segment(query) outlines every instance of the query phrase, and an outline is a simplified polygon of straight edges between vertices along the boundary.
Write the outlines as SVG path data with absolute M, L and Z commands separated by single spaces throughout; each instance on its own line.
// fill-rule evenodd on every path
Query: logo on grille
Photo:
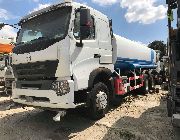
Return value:
M 28 56 L 26 57 L 27 61 L 31 61 L 31 56 Z

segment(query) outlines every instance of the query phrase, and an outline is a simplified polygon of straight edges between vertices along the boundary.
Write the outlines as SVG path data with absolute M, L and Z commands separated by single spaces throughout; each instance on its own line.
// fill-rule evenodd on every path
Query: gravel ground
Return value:
M 180 130 L 173 130 L 173 127 L 171 125 L 171 120 L 167 117 L 166 106 L 166 93 L 161 93 L 157 94 L 148 94 L 144 96 L 140 95 L 127 96 L 121 106 L 115 108 L 111 108 L 108 114 L 102 119 L 98 121 L 91 121 L 88 117 L 83 109 L 78 109 L 70 111 L 68 113 L 62 120 L 61 122 L 55 122 L 51 119 L 55 114 L 49 112 L 27 107 L 23 109 L 23 108 L 17 106 L 9 110 L 6 109 L 11 103 L 10 98 L 6 97 L 0 97 L 0 140 L 59 140 L 64 139 L 87 140 L 111 140 L 109 139 L 118 140 L 174 140 L 176 136 L 176 140 L 180 140 L 180 137 L 174 135 L 176 135 L 175 132 L 180 134 Z

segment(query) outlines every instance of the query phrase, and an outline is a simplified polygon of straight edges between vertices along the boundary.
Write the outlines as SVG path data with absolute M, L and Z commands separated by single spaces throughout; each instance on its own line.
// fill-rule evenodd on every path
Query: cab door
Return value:
M 91 17 L 91 24 L 90 35 L 85 38 L 82 41 L 83 45 L 84 46 L 80 47 L 76 44 L 80 42 L 80 11 L 77 9 L 75 10 L 73 26 L 71 33 L 72 37 L 70 41 L 70 50 L 71 68 L 72 74 L 73 74 L 75 78 L 75 82 L 79 84 L 75 87 L 75 91 L 76 90 L 84 89 L 88 87 L 88 77 L 93 70 L 98 68 L 99 66 L 99 48 L 96 30 L 96 19 L 95 14 L 92 10 L 90 11 Z
M 90 35 L 83 39 L 83 45 L 82 47 L 78 47 L 77 43 L 80 42 L 80 13 L 78 9 L 75 11 L 74 28 L 72 29 L 73 39 L 71 41 L 71 54 L 72 52 L 71 58 L 75 63 L 79 63 L 81 60 L 81 62 L 87 60 L 87 59 L 91 59 L 93 61 L 97 60 L 95 58 L 96 54 L 99 54 L 99 48 L 98 41 L 96 33 L 96 20 L 93 14 L 93 12 L 91 12 L 91 24 Z
M 98 18 L 97 23 L 98 32 L 97 36 L 99 49 L 99 53 L 101 57 L 100 58 L 100 64 L 112 64 L 112 49 L 111 38 L 111 34 L 109 20 L 105 19 L 107 20 L 104 20 L 100 18 Z

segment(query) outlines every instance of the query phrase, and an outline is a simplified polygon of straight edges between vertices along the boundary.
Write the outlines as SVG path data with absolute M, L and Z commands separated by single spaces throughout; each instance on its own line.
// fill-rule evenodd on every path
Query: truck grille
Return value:
M 45 80 L 55 78 L 55 75 L 59 61 L 57 60 L 55 61 L 49 61 L 41 62 L 31 63 L 23 64 L 13 65 L 13 71 L 16 79 L 17 78 L 19 80 Z

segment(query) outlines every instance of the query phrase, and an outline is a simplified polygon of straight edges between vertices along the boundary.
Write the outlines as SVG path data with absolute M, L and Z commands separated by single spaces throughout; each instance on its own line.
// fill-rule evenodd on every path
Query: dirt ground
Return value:
M 166 106 L 166 93 L 158 93 L 160 94 L 136 95 L 126 97 L 124 101 L 121 106 L 115 108 L 111 108 L 110 112 L 102 119 L 98 121 L 91 121 L 88 117 L 83 109 L 78 109 L 70 111 L 68 113 L 62 120 L 61 122 L 54 122 L 52 119 L 55 114 L 37 109 L 27 107 L 23 109 L 24 108 L 18 107 L 14 107 L 8 111 L 7 108 L 11 103 L 9 97 L 0 97 L 0 140 L 61 140 L 65 139 L 86 140 L 127 140 L 173 140 L 175 139 L 180 140 L 180 134 L 180 130 L 174 130 L 171 124 L 171 120 L 167 117 Z

